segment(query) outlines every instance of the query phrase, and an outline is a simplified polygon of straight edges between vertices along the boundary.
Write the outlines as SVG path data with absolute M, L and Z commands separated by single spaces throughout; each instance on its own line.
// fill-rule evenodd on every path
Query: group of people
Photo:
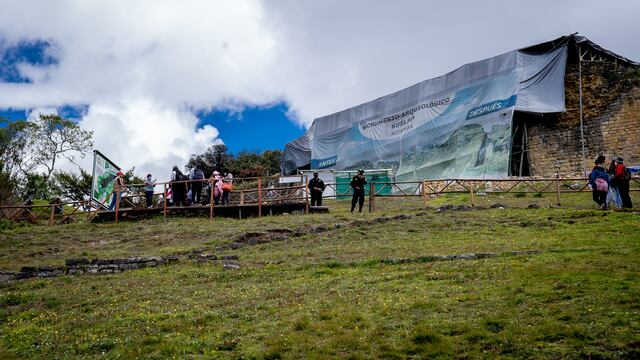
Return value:
M 604 210 L 608 209 L 610 203 L 612 203 L 618 208 L 632 208 L 632 203 L 629 191 L 631 175 L 630 171 L 626 168 L 623 158 L 619 157 L 612 160 L 608 168 L 605 168 L 606 157 L 601 155 L 595 159 L 595 165 L 590 174 L 589 179 L 589 183 L 593 192 L 593 201 L 597 203 L 600 208 Z
M 190 171 L 188 176 L 184 175 L 177 166 L 174 166 L 171 174 L 170 185 L 171 195 L 173 206 L 208 204 L 213 191 L 214 205 L 230 205 L 230 194 L 233 189 L 233 174 L 227 173 L 223 178 L 218 171 L 213 171 L 208 180 L 200 166 L 196 166 Z
M 353 177 L 350 183 L 353 192 L 351 206 L 351 212 L 354 212 L 356 205 L 359 205 L 359 212 L 361 212 L 364 204 L 365 192 L 365 185 L 368 183 L 364 175 L 364 170 L 359 170 L 356 176 Z M 311 200 L 311 206 L 322 206 L 322 193 L 326 187 L 323 181 L 319 177 L 317 171 L 313 173 L 313 178 L 308 183 Z
M 190 171 L 188 176 L 184 175 L 177 166 L 174 166 L 170 178 L 170 185 L 166 197 L 171 199 L 172 206 L 183 206 L 203 204 L 208 204 L 211 195 L 210 191 L 213 191 L 213 197 L 215 205 L 219 205 L 221 201 L 223 205 L 230 205 L 230 194 L 233 188 L 233 174 L 227 173 L 223 178 L 218 171 L 214 171 L 207 180 L 200 166 L 196 166 Z M 113 195 L 109 206 L 109 210 L 113 210 L 122 194 L 125 190 L 124 177 L 124 173 L 119 171 L 113 181 Z M 153 178 L 152 174 L 147 174 L 144 183 L 144 189 L 147 208 L 153 207 L 153 197 L 156 184 L 156 179 Z

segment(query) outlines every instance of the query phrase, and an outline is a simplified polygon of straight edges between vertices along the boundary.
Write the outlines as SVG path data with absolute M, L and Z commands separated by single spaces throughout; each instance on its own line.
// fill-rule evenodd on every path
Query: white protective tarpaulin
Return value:
M 483 177 L 504 177 L 508 175 L 512 118 L 514 110 L 530 112 L 564 112 L 564 78 L 567 53 L 566 45 L 545 53 L 535 54 L 517 50 L 488 59 L 465 65 L 443 76 L 427 80 L 379 99 L 327 116 L 316 119 L 307 134 L 311 156 L 311 169 L 333 168 L 338 170 L 389 168 L 395 169 L 397 180 L 440 178 Z

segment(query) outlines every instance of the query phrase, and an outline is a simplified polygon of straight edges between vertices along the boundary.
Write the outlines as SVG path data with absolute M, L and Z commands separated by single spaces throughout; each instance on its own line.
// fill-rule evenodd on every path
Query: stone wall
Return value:
M 99 275 L 119 273 L 125 271 L 176 263 L 184 259 L 200 262 L 223 261 L 223 268 L 228 269 L 236 269 L 240 266 L 234 262 L 227 262 L 227 260 L 238 260 L 238 256 L 234 255 L 219 256 L 208 254 L 204 254 L 196 250 L 192 252 L 185 255 L 170 255 L 162 257 L 157 256 L 151 257 L 138 257 L 119 259 L 96 259 L 90 260 L 85 258 L 69 259 L 65 260 L 65 266 L 52 266 L 48 265 L 36 266 L 24 266 L 17 272 L 12 272 L 0 271 L 0 282 L 4 282 L 34 278 L 45 278 L 56 277 L 66 275 L 79 275 L 84 274 Z
M 586 162 L 587 172 L 592 168 L 594 158 L 601 154 L 606 156 L 608 162 L 612 157 L 622 156 L 627 164 L 640 164 L 640 71 L 636 68 L 623 68 L 614 64 L 598 62 L 588 62 L 582 64 L 583 98 L 583 115 Z M 560 175 L 581 175 L 583 167 L 580 130 L 578 71 L 578 64 L 568 64 L 565 79 L 566 112 L 561 114 L 548 114 L 543 116 L 534 114 L 518 114 L 519 119 L 524 120 L 527 126 L 528 136 L 528 152 L 531 174 L 537 176 L 553 176 L 559 168 Z

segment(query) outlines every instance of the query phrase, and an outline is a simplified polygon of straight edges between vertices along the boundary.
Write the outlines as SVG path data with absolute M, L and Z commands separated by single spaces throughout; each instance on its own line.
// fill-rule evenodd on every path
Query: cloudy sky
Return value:
M 282 148 L 286 142 L 302 134 L 315 118 L 347 108 L 450 71 L 463 64 L 575 32 L 579 32 L 604 47 L 638 62 L 640 53 L 637 37 L 640 33 L 640 3 L 636 1 L 457 1 L 397 0 L 393 1 L 337 0 L 255 0 L 149 1 L 22 0 L 0 2 L 0 115 L 15 119 L 53 112 L 77 120 L 82 127 L 94 131 L 95 146 L 124 168 L 135 166 L 138 173 L 153 172 L 160 179 L 166 178 L 173 164 L 184 165 L 190 154 L 203 152 L 211 144 L 226 143 L 232 151 Z M 82 163 L 89 170 L 90 158 Z

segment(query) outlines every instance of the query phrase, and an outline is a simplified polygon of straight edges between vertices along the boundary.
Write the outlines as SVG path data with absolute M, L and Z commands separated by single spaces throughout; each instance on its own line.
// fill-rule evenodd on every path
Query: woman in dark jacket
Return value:
M 595 165 L 590 174 L 589 179 L 589 184 L 591 185 L 593 193 L 593 199 L 598 205 L 602 209 L 607 209 L 607 204 L 606 202 L 609 185 L 609 175 L 604 167 L 605 157 L 601 155 L 595 160 Z

